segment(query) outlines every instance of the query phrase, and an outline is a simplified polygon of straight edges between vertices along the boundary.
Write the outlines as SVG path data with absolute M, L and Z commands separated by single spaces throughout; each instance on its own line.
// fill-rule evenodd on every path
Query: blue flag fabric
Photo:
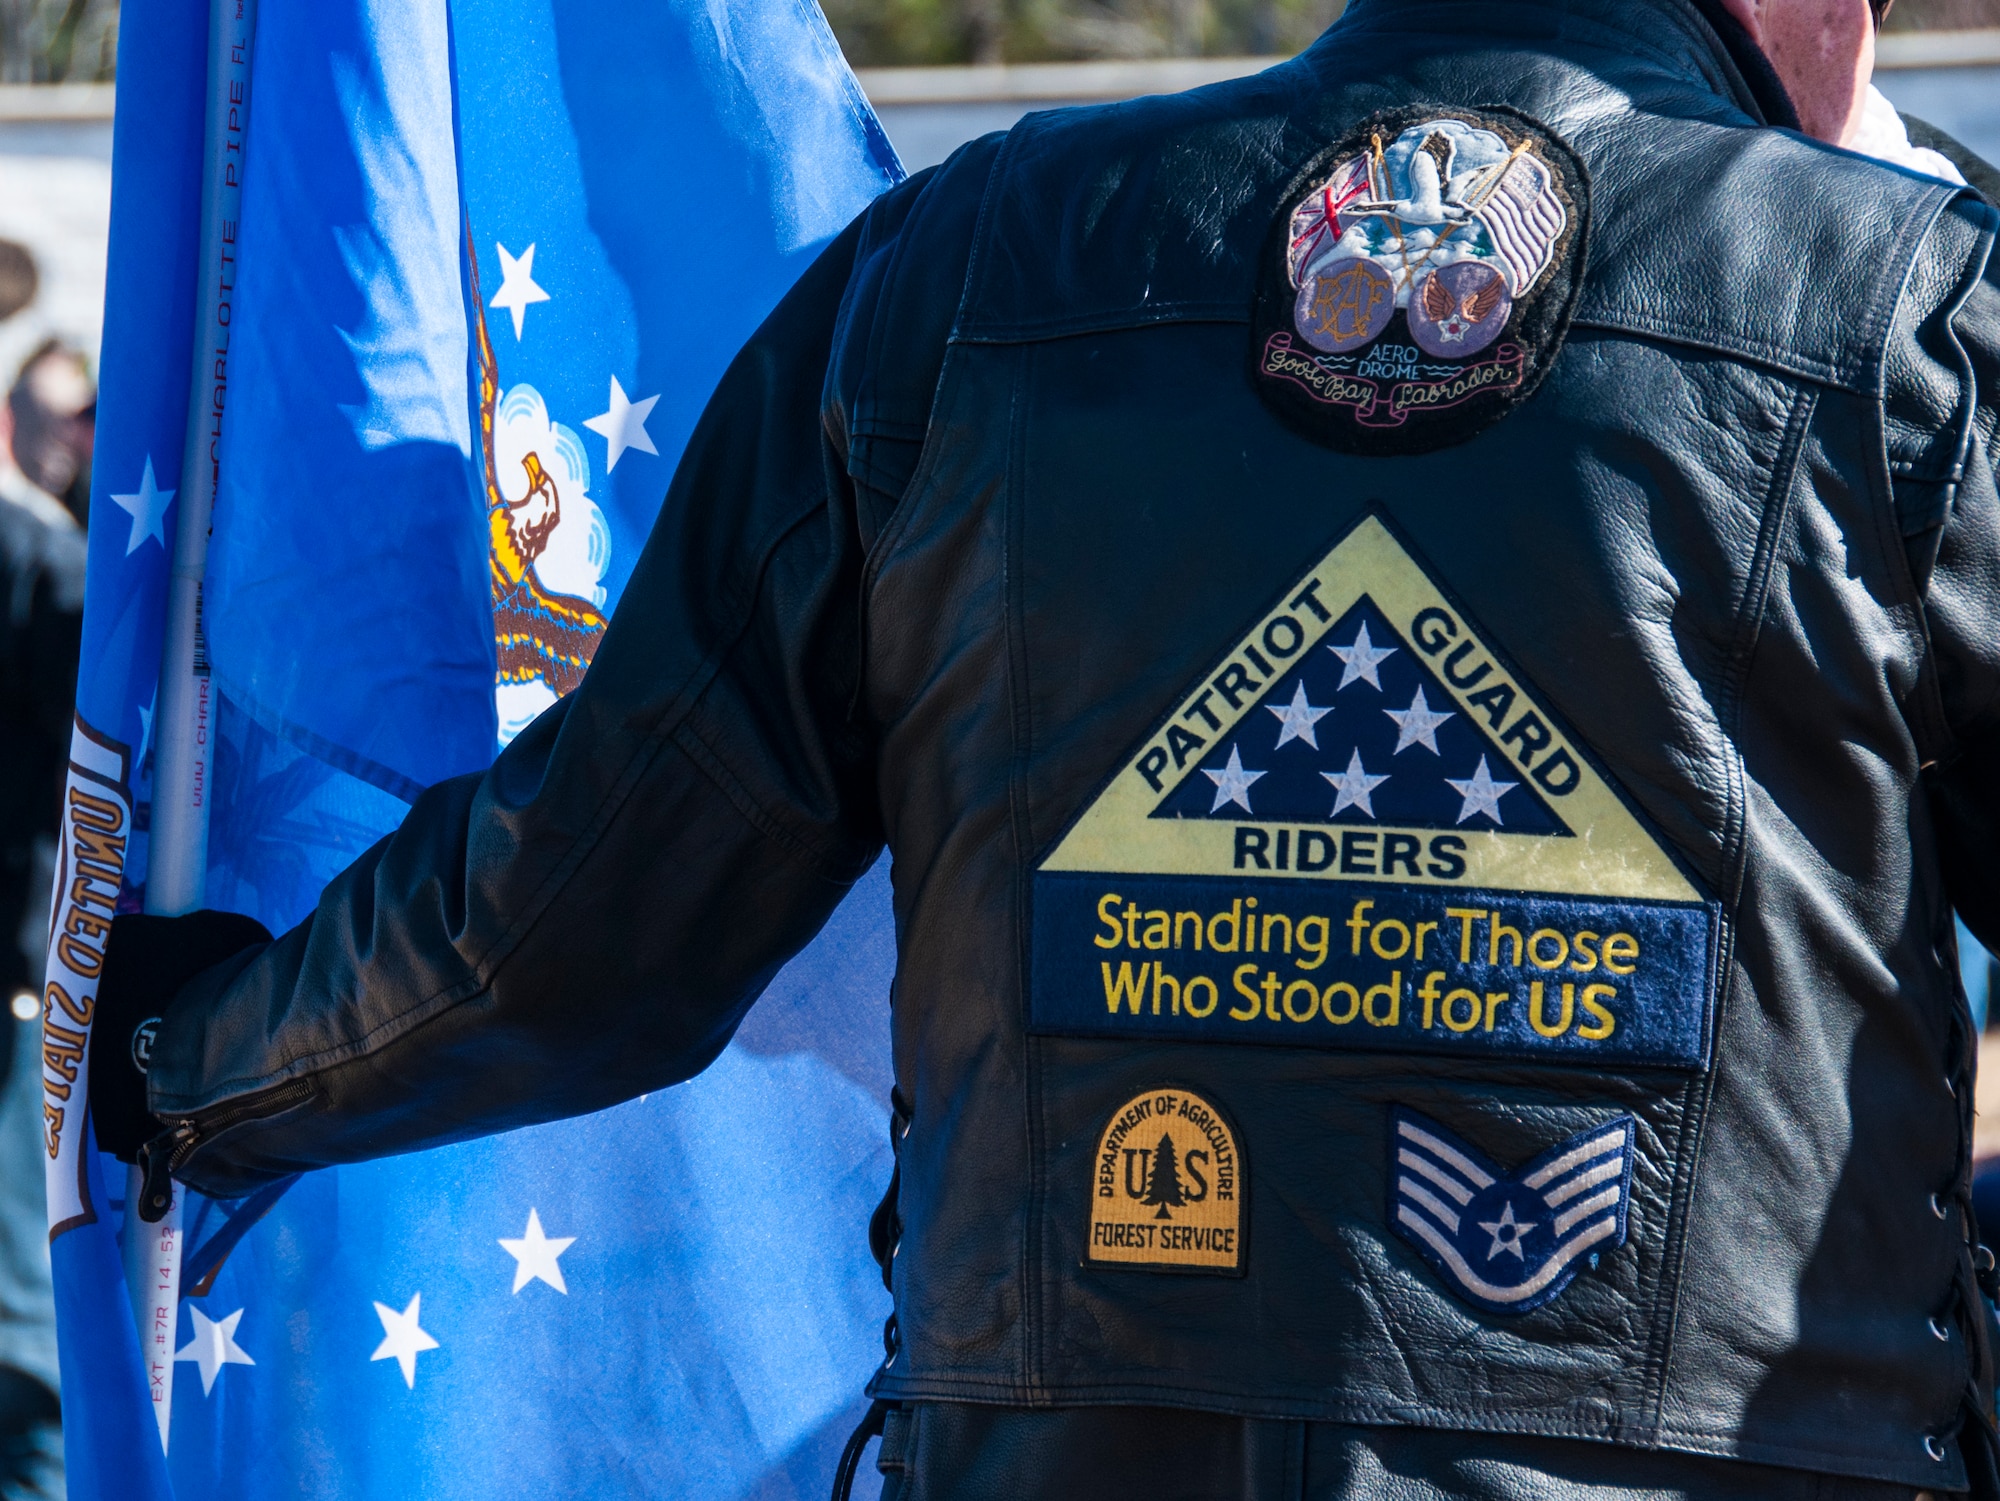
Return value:
M 68 844 L 85 875 L 121 849 L 117 907 L 143 904 L 150 725 L 189 399 L 226 409 L 205 606 L 216 705 L 206 901 L 284 929 L 308 913 L 324 880 L 394 824 L 417 788 L 469 769 L 574 683 L 625 583 L 693 422 L 732 353 L 817 251 L 901 171 L 816 9 L 785 0 L 742 0 L 727 10 L 680 0 L 348 0 L 263 8 L 252 63 L 227 362 L 189 382 L 196 277 L 206 6 L 186 0 L 125 0 L 89 589 Z M 599 1115 L 415 1156 L 311 1175 L 243 1202 L 188 1201 L 166 1458 L 154 1416 L 163 1384 L 142 1360 L 122 1268 L 124 1168 L 90 1148 L 76 1066 L 88 995 L 49 997 L 44 1076 L 70 1488 L 76 1498 L 625 1496 L 776 1497 L 821 1493 L 879 1354 L 887 1301 L 862 1230 L 887 1179 L 887 993 L 894 955 L 885 870 L 876 871 L 772 987 L 723 1057 L 698 1080 Z M 89 962 L 87 905 L 71 959 Z
M 136 765 L 144 759 L 159 665 L 168 568 L 166 511 L 177 488 L 189 408 L 203 124 L 202 78 L 207 24 L 187 25 L 191 5 L 134 0 L 121 15 L 120 87 L 125 103 L 114 124 L 114 177 L 85 616 L 76 714 L 109 749 L 93 758 L 94 742 L 78 732 L 76 760 L 92 762 L 103 780 L 88 794 L 114 807 L 125 873 L 143 872 L 144 832 L 134 828 Z M 123 1495 L 146 1501 L 171 1495 L 117 1242 L 125 1183 L 122 1166 L 90 1150 L 80 1085 L 90 1003 L 72 995 L 77 1015 L 57 1005 L 51 989 L 44 1012 L 43 1108 L 68 1489 L 78 1499 Z M 88 915 L 102 918 L 108 905 L 133 906 L 114 871 L 108 880 L 83 883 Z M 73 841 L 66 837 L 62 869 L 73 864 Z M 63 909 L 81 904 L 64 891 Z

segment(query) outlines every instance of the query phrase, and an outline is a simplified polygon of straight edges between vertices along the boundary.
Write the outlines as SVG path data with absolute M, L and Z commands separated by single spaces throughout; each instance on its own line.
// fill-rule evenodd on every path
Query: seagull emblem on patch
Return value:
M 1634 1123 L 1628 1114 L 1570 1137 L 1508 1173 L 1427 1115 L 1393 1106 L 1390 1218 L 1398 1235 L 1415 1248 L 1453 1292 L 1482 1311 L 1505 1314 L 1526 1312 L 1562 1294 L 1576 1275 L 1626 1240 Z

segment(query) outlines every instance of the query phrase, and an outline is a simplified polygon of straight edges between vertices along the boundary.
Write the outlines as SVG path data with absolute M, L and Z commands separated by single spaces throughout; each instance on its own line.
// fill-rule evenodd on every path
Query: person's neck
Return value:
M 1325 35 L 1328 45 L 1340 45 L 1344 36 L 1404 26 L 1411 11 L 1425 12 L 1422 25 L 1455 33 L 1532 36 L 1574 34 L 1573 21 L 1586 21 L 1600 45 L 1616 43 L 1606 32 L 1628 36 L 1634 51 L 1684 60 L 1689 71 L 1758 124 L 1798 129 L 1800 119 L 1783 81 L 1725 0 L 1512 0 L 1506 5 L 1492 5 L 1489 0 L 1349 0 L 1343 15 Z
M 1805 133 L 1837 146 L 1850 146 L 1861 128 L 1874 60 L 1874 25 L 1866 0 L 1719 0 L 1769 62 L 1796 107 L 1799 128 Z
M 1766 124 L 1782 128 L 1802 129 L 1799 114 L 1785 83 L 1751 34 L 1732 11 L 1727 0 L 1691 0 L 1692 5 L 1709 25 L 1755 101 Z

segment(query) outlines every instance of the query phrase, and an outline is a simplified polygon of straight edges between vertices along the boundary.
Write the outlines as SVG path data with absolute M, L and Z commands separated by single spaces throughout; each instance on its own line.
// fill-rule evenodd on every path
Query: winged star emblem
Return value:
M 1389 1217 L 1398 1234 L 1419 1252 L 1454 1293 L 1487 1312 L 1513 1314 L 1539 1307 L 1562 1293 L 1577 1274 L 1625 1241 L 1635 1121 L 1628 1114 L 1570 1137 L 1508 1173 L 1435 1121 L 1413 1110 L 1392 1108 L 1394 1163 Z
M 1506 301 L 1506 283 L 1500 275 L 1493 273 L 1481 280 L 1474 290 L 1462 295 L 1446 285 L 1444 277 L 1433 274 L 1424 279 L 1420 295 L 1424 311 L 1437 328 L 1439 339 L 1446 342 L 1462 341 L 1474 326 L 1482 322 Z

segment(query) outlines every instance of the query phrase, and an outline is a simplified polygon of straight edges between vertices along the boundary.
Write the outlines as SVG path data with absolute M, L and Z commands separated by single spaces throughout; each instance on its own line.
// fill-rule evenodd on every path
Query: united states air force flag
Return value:
M 577 680 L 629 574 L 687 434 L 728 358 L 818 249 L 901 171 L 815 8 L 781 0 L 323 0 L 311 5 L 128 0 L 123 9 L 101 418 L 81 682 L 44 1049 L 44 1107 L 71 1491 L 80 1498 L 627 1496 L 774 1497 L 820 1491 L 878 1358 L 886 1302 L 861 1229 L 887 1178 L 886 985 L 893 958 L 883 881 L 872 876 L 767 995 L 732 1046 L 702 1078 L 606 1114 L 414 1157 L 314 1174 L 240 1203 L 188 1197 L 178 1299 L 127 1279 L 147 1253 L 119 1165 L 93 1150 L 82 1081 L 105 919 L 145 902 L 162 626 L 181 498 L 214 483 L 197 677 L 207 905 L 251 913 L 278 931 L 307 914 L 322 882 L 395 823 L 416 789 L 472 768 Z M 205 162 L 236 196 L 205 239 L 198 222 Z M 211 23 L 236 28 L 209 66 Z

